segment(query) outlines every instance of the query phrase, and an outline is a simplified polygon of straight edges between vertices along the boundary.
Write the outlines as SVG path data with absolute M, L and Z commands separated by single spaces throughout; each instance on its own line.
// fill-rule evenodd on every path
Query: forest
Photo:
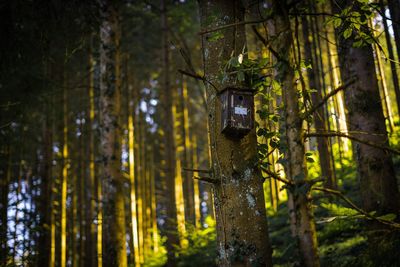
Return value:
M 28 266 L 49 267 L 203 267 L 275 266 L 288 267 L 350 266 L 355 267 L 400 267 L 400 0 L 3 0 L 0 7 L 0 267 Z

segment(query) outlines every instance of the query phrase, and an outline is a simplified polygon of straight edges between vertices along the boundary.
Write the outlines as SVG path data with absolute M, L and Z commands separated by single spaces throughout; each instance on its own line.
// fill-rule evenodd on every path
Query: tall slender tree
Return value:
M 164 154 L 165 162 L 166 196 L 167 214 L 166 231 L 167 239 L 166 244 L 168 256 L 167 266 L 171 267 L 176 265 L 175 260 L 176 246 L 179 246 L 179 241 L 177 221 L 176 196 L 175 188 L 176 162 L 176 155 L 174 129 L 174 124 L 172 108 L 173 106 L 173 98 L 172 89 L 170 81 L 170 64 L 169 60 L 170 55 L 169 50 L 169 31 L 166 0 L 161 0 L 161 19 L 162 41 L 162 68 L 163 72 L 162 77 L 162 90 L 161 94 L 162 104 L 162 108 L 164 116 L 162 128 L 163 127 L 165 141 Z
M 310 183 L 305 162 L 304 132 L 302 128 L 303 121 L 300 113 L 299 100 L 299 92 L 296 85 L 294 53 L 294 43 L 289 14 L 288 13 L 290 8 L 287 1 L 281 1 L 275 0 L 271 2 L 274 16 L 273 23 L 269 25 L 269 37 L 271 40 L 271 48 L 276 59 L 277 73 L 276 78 L 282 87 L 283 103 L 284 107 L 283 110 L 284 122 L 282 126 L 282 141 L 286 147 L 284 152 L 287 162 L 285 165 L 285 171 L 288 178 L 292 183 L 293 187 L 289 191 L 289 201 L 291 217 L 292 232 L 297 240 L 300 251 L 300 261 L 303 266 L 320 266 L 317 245 L 317 239 L 310 194 Z
M 110 0 L 99 0 L 101 20 L 100 33 L 100 102 L 101 150 L 103 164 L 102 183 L 102 195 L 103 235 L 102 239 L 103 245 L 102 257 L 104 266 L 119 266 L 123 267 L 127 266 L 127 261 L 125 219 L 125 212 L 123 184 L 123 179 L 120 166 L 121 151 L 120 140 L 120 82 L 119 59 L 118 55 L 119 51 L 119 28 L 117 8 L 117 2 Z

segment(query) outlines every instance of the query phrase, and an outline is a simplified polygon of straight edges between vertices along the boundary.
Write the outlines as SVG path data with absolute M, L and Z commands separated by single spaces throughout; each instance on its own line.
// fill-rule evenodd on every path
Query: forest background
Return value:
M 0 266 L 367 266 L 400 266 L 399 181 L 400 166 L 399 121 L 400 93 L 399 79 L 400 33 L 400 0 L 326 0 L 210 1 L 168 0 L 30 1 L 14 0 L 0 3 Z M 250 98 L 250 103 L 239 102 L 250 126 L 236 125 L 224 131 L 224 110 L 229 109 L 229 99 L 223 96 L 232 93 L 232 102 Z

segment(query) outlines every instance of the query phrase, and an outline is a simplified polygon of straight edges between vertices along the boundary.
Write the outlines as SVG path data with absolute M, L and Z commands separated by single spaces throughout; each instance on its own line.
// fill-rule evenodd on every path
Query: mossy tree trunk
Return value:
M 244 86 L 233 79 L 228 79 L 222 83 L 218 77 L 227 61 L 233 56 L 238 56 L 243 50 L 246 44 L 245 37 L 245 29 L 242 24 L 219 31 L 217 40 L 210 40 L 216 32 L 203 35 L 203 52 L 205 77 L 210 82 L 206 84 L 208 118 L 209 123 L 212 161 L 212 178 L 216 181 L 214 185 L 214 200 L 217 225 L 218 258 L 219 266 L 272 266 L 271 259 L 271 249 L 268 238 L 268 227 L 264 202 L 263 181 L 258 167 L 257 146 L 256 134 L 254 129 L 242 139 L 231 139 L 221 133 L 221 104 L 216 93 L 228 86 L 237 87 Z M 241 1 L 222 0 L 218 1 L 205 1 L 200 1 L 201 24 L 203 29 L 210 29 L 244 20 L 244 10 Z
M 99 114 L 100 118 L 100 131 L 101 151 L 103 164 L 102 175 L 102 194 L 103 234 L 102 240 L 103 242 L 103 266 L 117 266 L 122 267 L 127 266 L 125 219 L 125 211 L 122 175 L 120 168 L 120 158 L 121 152 L 120 139 L 120 85 L 118 52 L 119 46 L 118 20 L 117 9 L 114 1 L 101 0 L 99 1 L 101 12 L 100 43 L 100 110 Z
M 366 141 L 384 146 L 389 146 L 382 106 L 379 94 L 378 83 L 375 70 L 373 52 L 371 45 L 365 45 L 361 47 L 354 47 L 354 33 L 350 38 L 345 39 L 342 34 L 343 29 L 339 28 L 336 32 L 338 38 L 340 70 L 344 84 L 348 84 L 352 80 L 356 81 L 345 89 L 345 101 L 347 108 L 347 120 L 350 130 L 355 137 Z M 361 186 L 361 191 L 363 206 L 367 211 L 377 211 L 382 214 L 391 212 L 398 213 L 399 209 L 399 194 L 391 155 L 384 150 L 355 142 L 353 142 L 354 153 L 357 164 L 357 168 Z M 352 4 L 352 1 L 342 1 L 335 1 L 340 8 L 344 8 Z M 354 5 L 355 11 L 361 12 L 358 6 Z

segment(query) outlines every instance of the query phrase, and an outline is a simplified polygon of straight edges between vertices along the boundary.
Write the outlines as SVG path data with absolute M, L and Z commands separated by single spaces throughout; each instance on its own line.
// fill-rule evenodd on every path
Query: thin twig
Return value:
M 193 176 L 194 179 L 204 182 L 214 184 L 219 184 L 220 182 L 219 180 L 208 177 L 201 177 Z
M 357 142 L 373 147 L 384 150 L 390 152 L 394 154 L 400 155 L 400 151 L 397 150 L 383 145 L 382 144 L 378 144 L 365 140 L 360 139 L 354 136 L 349 135 L 345 133 L 339 132 L 315 132 L 311 133 L 306 133 L 304 136 L 305 138 L 310 137 L 344 137 L 354 141 Z
M 178 69 L 178 73 L 179 72 L 184 75 L 191 77 L 195 79 L 205 81 L 205 77 L 200 75 L 196 73 L 192 73 L 181 69 Z
M 352 207 L 354 209 L 361 214 L 371 219 L 379 222 L 386 225 L 396 228 L 400 228 L 400 224 L 387 220 L 376 217 L 372 215 L 360 208 L 347 197 L 341 192 L 339 191 L 326 188 L 317 187 L 313 187 L 312 190 L 315 190 L 324 192 L 330 194 L 335 195 L 339 197 Z
M 285 178 L 280 177 L 280 175 L 276 173 L 269 170 L 263 166 L 260 166 L 260 167 L 262 170 L 263 171 L 271 177 L 288 185 L 293 185 L 294 183 L 292 181 L 284 179 Z
M 272 48 L 270 44 L 267 40 L 266 37 L 265 39 L 253 24 L 252 29 L 253 31 L 259 39 L 264 45 L 267 49 L 269 49 L 272 54 L 278 59 L 280 59 L 279 53 Z
M 183 167 L 182 170 L 192 172 L 207 173 L 211 173 L 211 171 L 209 170 L 199 169 L 195 169 L 187 168 Z
M 233 27 L 241 25 L 252 24 L 257 24 L 265 22 L 271 19 L 271 15 L 267 17 L 262 19 L 249 21 L 242 21 L 225 25 L 222 26 L 209 29 L 206 29 L 198 33 L 199 35 L 203 35 L 209 33 Z
M 323 98 L 320 102 L 313 106 L 307 112 L 303 113 L 302 117 L 303 119 L 306 118 L 312 114 L 318 109 L 324 105 L 330 98 L 346 88 L 355 82 L 355 80 L 352 80 L 347 83 L 347 84 L 340 86 L 332 91 Z
M 209 84 L 214 88 L 217 93 L 219 92 L 218 88 L 210 81 L 205 78 L 205 76 L 202 76 L 196 73 L 192 73 L 181 69 L 177 69 L 179 70 L 177 71 L 184 75 L 191 77 L 195 79 L 200 80 Z

